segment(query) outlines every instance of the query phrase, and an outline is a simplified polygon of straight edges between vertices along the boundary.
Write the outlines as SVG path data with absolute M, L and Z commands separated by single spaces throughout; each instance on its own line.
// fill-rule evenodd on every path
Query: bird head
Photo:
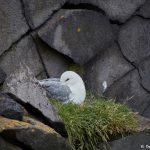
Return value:
M 81 77 L 76 73 L 72 71 L 67 71 L 63 73 L 60 78 L 60 81 L 65 84 L 69 86 L 69 87 L 75 85 L 76 85 L 80 83 L 80 84 L 84 82 L 83 81 Z

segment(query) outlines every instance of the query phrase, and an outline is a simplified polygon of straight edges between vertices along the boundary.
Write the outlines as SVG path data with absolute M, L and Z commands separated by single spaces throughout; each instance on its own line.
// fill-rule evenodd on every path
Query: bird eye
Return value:
M 68 81 L 70 79 L 68 78 L 64 81 Z

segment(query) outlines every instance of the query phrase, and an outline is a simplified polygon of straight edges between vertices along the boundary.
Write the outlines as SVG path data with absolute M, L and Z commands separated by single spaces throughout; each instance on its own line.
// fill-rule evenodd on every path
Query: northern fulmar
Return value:
M 52 78 L 44 79 L 39 81 L 39 85 L 44 88 L 47 92 L 47 94 L 49 97 L 53 97 L 59 100 L 64 103 L 72 102 L 77 104 L 81 104 L 85 99 L 86 95 L 86 91 L 84 83 L 81 77 L 76 73 L 72 71 L 67 71 L 63 73 L 60 78 Z

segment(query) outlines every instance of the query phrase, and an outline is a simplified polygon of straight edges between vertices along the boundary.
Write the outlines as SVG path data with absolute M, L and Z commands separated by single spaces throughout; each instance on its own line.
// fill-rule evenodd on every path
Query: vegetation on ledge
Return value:
M 96 146 L 100 143 L 109 141 L 112 137 L 116 137 L 118 135 L 122 135 L 122 136 L 128 133 L 133 133 L 137 131 L 137 121 L 135 116 L 133 112 L 126 106 L 121 104 L 117 104 L 112 100 L 108 100 L 97 98 L 91 95 L 91 99 L 86 102 L 81 105 L 77 105 L 72 103 L 64 104 L 61 103 L 56 100 L 50 100 L 50 102 L 54 104 L 57 108 L 60 116 L 63 120 L 65 124 L 66 128 L 68 132 L 68 141 L 70 144 L 73 150 L 96 150 Z

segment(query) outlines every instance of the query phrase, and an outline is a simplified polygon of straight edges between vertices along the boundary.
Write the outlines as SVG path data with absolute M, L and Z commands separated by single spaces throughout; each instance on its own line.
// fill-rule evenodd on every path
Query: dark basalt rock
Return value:
M 148 118 L 150 118 L 150 103 L 144 111 L 142 115 Z
M 143 4 L 144 4 L 145 0 L 69 0 L 68 2 L 75 4 L 85 3 L 86 4 L 88 3 L 94 5 L 103 10 L 110 19 L 119 21 L 120 22 L 124 22 L 131 17 L 138 8 Z
M 148 0 L 146 0 L 146 2 L 144 4 L 137 13 L 139 15 L 144 17 L 145 18 L 150 18 L 150 1 Z
M 50 47 L 44 42 L 40 39 L 38 38 L 36 34 L 33 34 L 37 47 L 39 51 L 39 53 L 43 61 L 44 67 L 45 65 L 46 73 L 47 73 L 49 77 L 57 77 L 57 78 L 61 76 L 62 73 L 68 70 L 68 67 L 70 63 L 70 60 L 66 58 L 61 54 L 56 51 Z
M 67 134 L 64 125 L 62 121 L 58 115 L 56 110 L 50 103 L 46 95 L 46 91 L 39 86 L 38 83 L 30 69 L 24 64 L 21 64 L 19 68 L 10 74 L 4 83 L 3 87 L 3 91 L 9 93 L 12 97 L 16 97 L 16 101 L 17 101 L 23 105 L 26 106 L 31 109 L 28 111 L 30 114 L 30 111 L 35 112 L 41 116 L 43 120 L 44 120 L 56 130 L 62 134 L 63 136 L 67 136 Z
M 116 140 L 114 141 L 109 143 L 109 145 L 111 148 L 111 150 L 139 150 L 144 149 L 144 150 L 148 149 L 148 148 L 150 141 L 150 133 L 148 132 L 139 132 L 141 133 L 136 133 L 136 134 L 125 137 L 118 140 Z
M 39 0 L 41 1 L 33 0 L 23 0 L 25 11 L 26 16 L 29 23 L 32 28 L 33 29 L 34 29 L 39 26 L 47 20 L 53 13 L 55 11 L 61 8 L 61 7 L 65 2 L 67 0 Z
M 132 108 L 133 111 L 138 112 L 140 113 L 138 114 L 143 114 L 144 110 L 148 107 L 150 103 L 149 98 L 150 100 L 150 94 L 148 93 L 141 87 L 140 82 L 140 78 L 137 70 L 134 70 L 130 72 L 122 78 L 116 82 L 109 88 L 107 90 L 105 93 L 105 96 L 111 98 L 116 99 L 116 101 L 127 105 L 131 108 Z
M 123 76 L 128 72 L 133 69 L 133 66 L 124 59 L 119 49 L 118 45 L 113 45 L 112 47 L 106 50 L 102 53 L 97 58 L 92 61 L 94 62 L 89 62 L 89 64 L 87 64 L 86 69 L 85 75 L 86 77 L 87 83 L 91 90 L 98 95 L 102 95 L 112 84 Z
M 56 132 L 51 128 L 36 120 L 35 119 L 27 118 L 24 119 L 23 122 L 21 121 L 12 120 L 1 117 L 0 118 L 0 132 L 1 136 L 7 140 L 7 141 L 11 141 L 13 143 L 18 143 L 19 146 L 24 149 L 35 150 L 69 150 L 69 146 L 67 145 L 66 140 L 62 137 Z
M 150 91 L 150 57 L 144 60 L 144 61 L 140 63 L 139 68 L 139 72 L 140 74 L 143 87 L 149 91 Z
M 137 117 L 138 128 L 138 132 L 136 133 L 132 133 L 130 136 L 129 134 L 122 138 L 117 139 L 109 142 L 107 143 L 100 144 L 97 150 L 102 149 L 104 149 L 104 146 L 108 148 L 108 149 L 115 150 L 139 150 L 143 149 L 144 150 L 148 149 L 149 144 L 150 140 L 150 119 L 143 117 L 139 115 L 135 115 L 136 119 Z
M 100 13 L 90 10 L 61 10 L 55 14 L 38 32 L 40 38 L 44 41 L 51 47 L 55 49 L 61 53 L 68 56 L 74 60 L 77 64 L 84 64 L 86 63 L 98 53 L 103 50 L 104 50 L 112 44 L 113 40 L 113 35 L 111 26 L 108 20 L 105 16 Z
M 14 145 L 8 142 L 1 137 L 0 138 L 0 150 L 23 150 L 17 146 Z
M 5 81 L 6 77 L 6 73 L 0 68 L 0 85 Z
M 7 52 L 4 56 L 1 56 L 0 61 L 0 67 L 6 72 L 7 76 L 19 67 L 19 63 L 23 63 L 27 64 L 30 69 L 31 69 L 35 76 L 39 74 L 42 70 L 43 72 L 43 67 L 41 61 L 37 52 L 36 46 L 31 36 L 27 36 L 23 38 L 18 42 L 18 43 L 13 46 L 12 46 L 11 50 Z
M 123 26 L 121 29 L 119 37 L 119 43 L 122 51 L 125 57 L 130 61 L 136 64 L 140 63 L 140 61 L 142 61 L 146 57 L 150 56 L 150 21 L 139 17 L 134 17 L 124 25 Z
M 25 113 L 25 109 L 19 104 L 8 96 L 7 94 L 1 93 L 0 94 L 0 116 L 3 116 L 11 119 L 22 120 Z
M 4 0 L 6 1 L 1 0 L 0 3 L 0 55 L 11 46 L 11 44 L 18 40 L 20 37 L 28 31 L 28 27 L 26 23 L 25 19 L 22 13 L 22 9 L 21 2 L 17 0 Z

